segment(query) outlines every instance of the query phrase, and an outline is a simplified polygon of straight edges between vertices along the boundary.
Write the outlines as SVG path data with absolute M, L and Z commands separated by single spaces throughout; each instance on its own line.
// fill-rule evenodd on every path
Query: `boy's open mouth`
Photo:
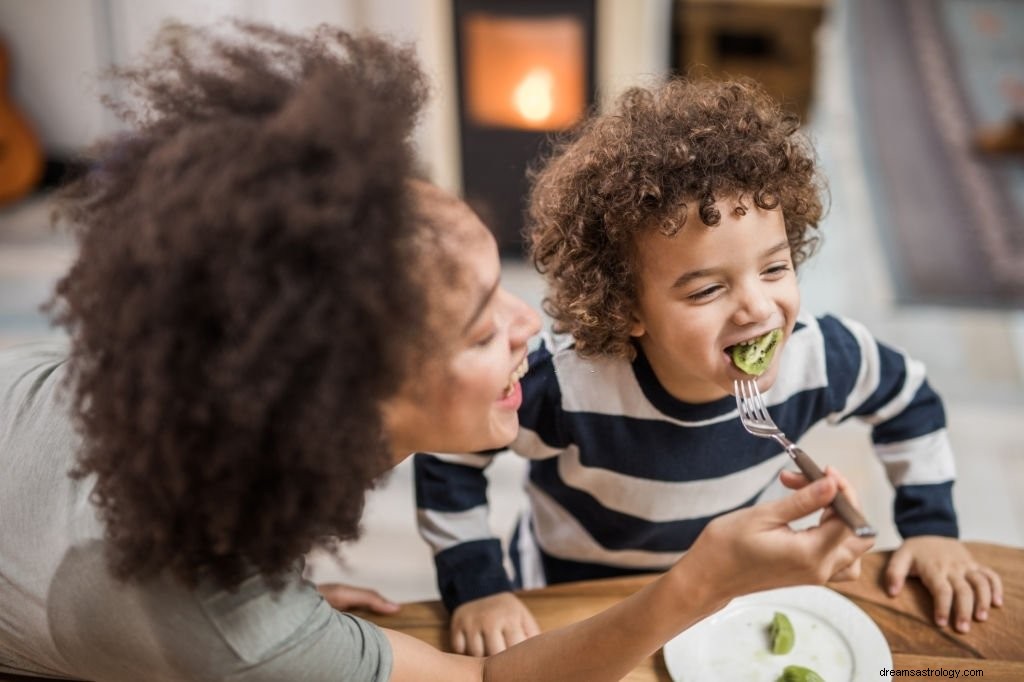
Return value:
M 782 330 L 777 328 L 758 337 L 727 347 L 726 351 L 730 356 L 734 365 L 744 373 L 755 376 L 759 376 L 765 372 L 769 366 L 782 338 Z

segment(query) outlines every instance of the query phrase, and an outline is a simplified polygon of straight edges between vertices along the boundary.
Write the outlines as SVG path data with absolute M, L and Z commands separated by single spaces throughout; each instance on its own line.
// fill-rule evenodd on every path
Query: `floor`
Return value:
M 1024 312 L 936 308 L 895 308 L 876 228 L 871 222 L 870 200 L 851 119 L 852 106 L 842 44 L 833 25 L 822 32 L 819 97 L 810 127 L 831 182 L 832 209 L 823 227 L 827 238 L 822 252 L 805 267 L 801 275 L 805 306 L 814 312 L 835 312 L 864 321 L 882 339 L 906 348 L 928 364 L 931 381 L 946 399 L 950 433 L 957 453 L 959 476 L 954 492 L 964 538 L 1024 546 L 1024 443 L 1019 424 L 1024 413 Z M 430 552 L 416 533 L 410 464 L 406 461 L 369 495 L 362 540 L 344 547 L 339 557 L 314 552 L 309 559 L 310 575 L 317 581 L 340 581 L 374 587 L 395 601 L 412 601 L 437 597 Z M 50 205 L 46 197 L 37 197 L 0 210 L 0 348 L 24 340 L 57 334 L 37 308 L 73 258 L 73 245 L 67 237 L 48 229 Z M 900 542 L 890 520 L 891 491 L 869 448 L 865 428 L 856 424 L 813 430 L 801 444 L 823 463 L 837 465 L 856 484 L 869 519 L 881 529 L 878 547 L 891 548 Z M 507 455 L 491 468 L 492 523 L 499 534 L 506 535 L 522 499 L 519 486 L 524 470 L 522 461 Z M 543 292 L 538 276 L 521 262 L 507 262 L 504 271 L 507 286 L 538 306 Z

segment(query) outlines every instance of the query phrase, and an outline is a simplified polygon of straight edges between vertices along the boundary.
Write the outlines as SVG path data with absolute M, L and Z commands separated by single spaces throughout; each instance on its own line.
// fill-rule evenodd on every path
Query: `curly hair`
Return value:
M 93 499 L 103 514 L 113 573 L 124 579 L 141 578 L 166 568 L 189 586 L 204 578 L 230 588 L 254 570 L 273 584 L 312 546 L 357 537 L 365 494 L 391 462 L 378 404 L 397 390 L 414 361 L 410 349 L 426 328 L 424 288 L 415 272 L 415 224 L 407 180 L 414 166 L 410 136 L 426 97 L 426 83 L 412 52 L 369 36 L 356 37 L 324 26 L 299 36 L 252 23 L 234 22 L 207 28 L 174 25 L 162 30 L 146 62 L 113 72 L 114 82 L 126 84 L 127 99 L 111 102 L 134 130 L 98 145 L 88 173 L 61 191 L 61 211 L 75 226 L 80 255 L 55 290 L 48 309 L 71 335 L 70 379 L 73 416 L 83 439 L 74 476 L 96 475 Z
M 823 212 L 824 180 L 818 175 L 812 146 L 799 132 L 799 118 L 782 110 L 754 81 L 689 80 L 678 78 L 652 89 L 636 87 L 624 92 L 610 112 L 590 117 L 564 139 L 555 141 L 549 156 L 533 171 L 526 233 L 531 259 L 550 285 L 544 304 L 556 331 L 572 333 L 580 355 L 635 356 L 629 334 L 638 294 L 635 237 L 642 230 L 657 229 L 670 236 L 683 227 L 692 206 L 702 222 L 710 227 L 721 222 L 715 201 L 725 199 L 751 198 L 758 207 L 772 209 L 781 206 L 795 264 L 811 256 L 819 240 L 815 230 Z

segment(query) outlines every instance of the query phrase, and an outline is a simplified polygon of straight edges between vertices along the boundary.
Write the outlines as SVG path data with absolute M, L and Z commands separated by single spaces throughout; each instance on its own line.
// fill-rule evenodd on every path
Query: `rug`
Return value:
M 1001 124 L 1015 112 L 1024 113 L 1024 1 L 1007 0 L 854 0 L 846 3 L 848 36 L 854 92 L 875 217 L 885 244 L 898 303 L 1009 308 L 1024 308 L 1024 158 L 979 155 L 972 147 L 972 137 L 979 127 Z

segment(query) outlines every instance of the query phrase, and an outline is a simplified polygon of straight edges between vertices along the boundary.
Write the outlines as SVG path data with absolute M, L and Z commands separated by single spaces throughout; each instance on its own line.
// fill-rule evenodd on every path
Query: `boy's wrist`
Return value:
M 435 555 L 435 562 L 441 599 L 450 613 L 466 602 L 503 592 L 510 591 L 514 588 L 505 570 L 502 561 L 503 557 L 500 542 L 496 538 L 463 543 Z

